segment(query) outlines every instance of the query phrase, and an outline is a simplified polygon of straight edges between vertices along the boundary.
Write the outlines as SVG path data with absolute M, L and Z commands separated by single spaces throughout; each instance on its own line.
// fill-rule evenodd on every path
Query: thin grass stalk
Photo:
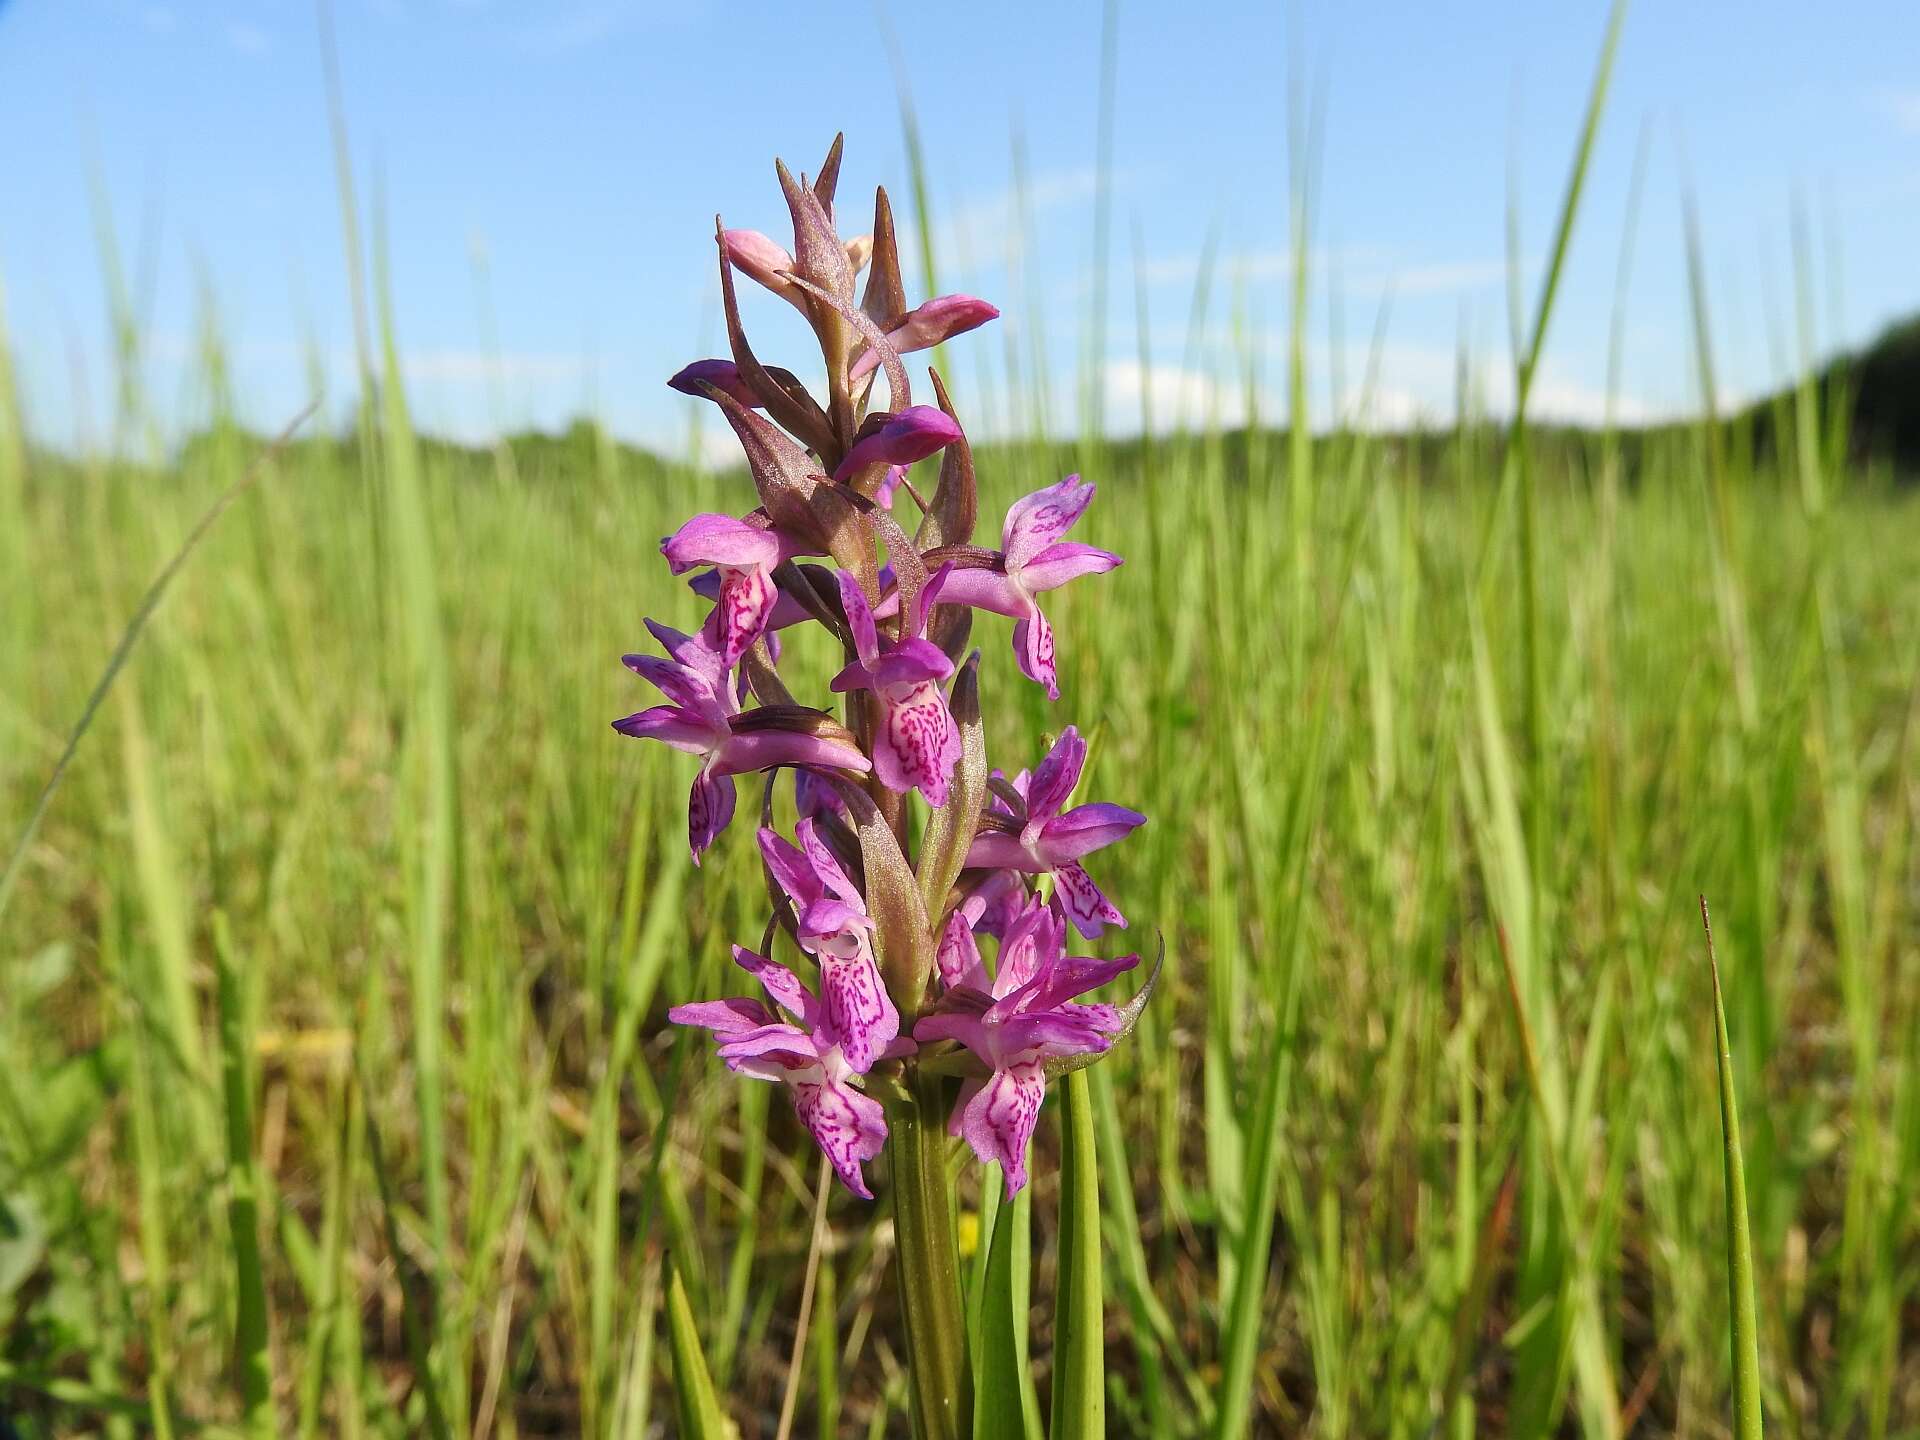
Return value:
M 1734 1374 L 1734 1433 L 1738 1440 L 1761 1440 L 1763 1431 L 1753 1251 L 1747 1216 L 1746 1187 L 1731 1048 L 1707 901 L 1701 896 L 1700 909 L 1712 978 L 1715 1030 L 1715 1044 L 1722 1131 L 1731 1355 Z

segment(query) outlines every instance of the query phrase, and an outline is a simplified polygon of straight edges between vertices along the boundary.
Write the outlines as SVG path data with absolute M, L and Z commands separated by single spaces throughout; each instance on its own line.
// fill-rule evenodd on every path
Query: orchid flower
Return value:
M 963 1137 L 981 1162 L 1001 1164 L 1009 1198 L 1027 1183 L 1026 1153 L 1044 1097 L 1048 1064 L 1103 1053 L 1125 1026 L 1121 1012 L 1112 1005 L 1071 1002 L 1137 965 L 1137 955 L 1106 961 L 1064 955 L 1065 923 L 1055 905 L 1034 898 L 1002 939 L 996 973 L 989 979 L 978 963 L 950 983 L 940 1008 L 920 1018 L 913 1037 L 921 1046 L 946 1039 L 959 1042 L 990 1070 L 988 1076 L 964 1081 L 949 1122 L 950 1133 Z
M 718 1054 L 728 1068 L 747 1077 L 782 1083 L 799 1117 L 849 1190 L 865 1199 L 872 1199 L 861 1165 L 881 1153 L 887 1132 L 881 1104 L 852 1085 L 856 1073 L 841 1046 L 827 1037 L 821 1005 L 792 971 L 743 947 L 733 947 L 735 961 L 758 979 L 780 1009 L 754 999 L 736 998 L 686 1004 L 668 1010 L 672 1023 L 707 1028 L 716 1034 Z M 898 1042 L 895 1054 L 911 1052 L 911 1040 Z
M 881 412 L 871 415 L 833 473 L 834 480 L 847 480 L 868 465 L 884 463 L 890 466 L 910 465 L 937 452 L 963 435 L 958 423 L 934 406 L 911 406 L 894 414 Z
M 759 845 L 768 870 L 793 904 L 796 936 L 801 946 L 819 962 L 821 979 L 821 1035 L 841 1048 L 852 1071 L 863 1074 L 899 1035 L 899 1015 L 882 982 L 871 944 L 872 921 L 862 896 L 818 834 L 811 819 L 797 824 L 798 849 L 767 826 L 758 830 Z
M 735 815 L 737 774 L 792 768 L 795 827 L 784 835 L 771 824 L 780 792 L 769 777 L 755 834 L 775 915 L 761 948 L 783 927 L 818 970 L 804 979 L 767 956 L 736 946 L 734 956 L 766 994 L 675 1006 L 671 1020 L 713 1031 L 721 1061 L 745 1077 L 778 1081 L 848 1190 L 871 1199 L 863 1166 L 885 1150 L 890 1119 L 928 1135 L 944 1120 L 982 1159 L 1002 1165 L 1009 1196 L 1028 1183 L 1027 1154 L 1049 1077 L 1093 1061 L 1126 1033 L 1147 991 L 1121 1009 L 1079 999 L 1138 962 L 1067 956 L 1069 926 L 1090 938 L 1128 923 L 1080 863 L 1144 822 L 1138 813 L 1105 802 L 1069 807 L 1088 749 L 1071 725 L 1031 774 L 989 770 L 978 655 L 955 677 L 973 608 L 1011 617 L 1018 669 L 1059 699 L 1053 631 L 1038 598 L 1077 577 L 1115 569 L 1119 556 L 1065 539 L 1096 493 L 1076 475 L 1022 498 L 1007 512 L 998 550 L 973 545 L 979 502 L 972 452 L 941 376 L 929 375 L 937 404 L 913 405 L 903 354 L 926 350 L 997 317 L 993 304 L 964 294 L 908 301 L 890 201 L 876 193 L 871 234 L 846 241 L 835 223 L 841 142 L 810 177 L 776 165 L 792 239 L 716 226 L 727 356 L 689 363 L 668 384 L 716 405 L 740 443 L 755 496 L 733 514 L 697 514 L 660 543 L 669 568 L 710 604 L 696 636 L 645 621 L 665 652 L 624 658 L 666 701 L 614 723 L 620 733 L 659 741 L 698 757 L 687 822 L 696 865 Z M 943 1375 L 962 1322 L 945 1146 L 896 1145 L 883 1175 L 914 1203 L 893 1206 L 908 1366 Z M 817 339 L 825 393 L 756 354 L 739 315 L 736 271 L 794 305 Z M 830 689 L 845 698 L 845 722 L 794 701 L 798 673 L 782 669 L 780 634 L 811 621 L 832 634 L 845 660 Z M 913 464 L 946 451 L 912 537 L 888 513 Z M 868 408 L 876 372 L 887 376 L 889 412 Z M 938 812 L 921 823 L 913 791 Z
M 689 798 L 689 844 L 695 863 L 732 819 L 736 802 L 732 775 L 784 765 L 808 765 L 864 773 L 873 768 L 852 735 L 825 713 L 800 706 L 768 706 L 742 715 L 718 652 L 707 637 L 691 637 L 649 620 L 648 627 L 667 649 L 671 658 L 642 654 L 625 655 L 622 662 L 661 691 L 669 702 L 615 721 L 613 728 L 625 735 L 658 740 L 703 759 Z
M 1052 875 L 1069 917 L 1083 936 L 1096 938 L 1106 924 L 1125 928 L 1127 921 L 1078 863 L 1083 856 L 1117 841 L 1145 822 L 1143 814 L 1104 801 L 1062 810 L 1077 784 L 1086 759 L 1087 745 L 1075 727 L 1068 726 L 1029 779 L 1023 774 L 1009 786 L 1025 804 L 1024 815 L 1005 808 L 986 814 L 967 855 L 967 865 Z
M 953 546 L 928 558 L 953 561 L 955 568 L 942 597 L 943 602 L 965 604 L 1015 618 L 1012 647 L 1023 674 L 1044 686 L 1051 701 L 1059 699 L 1053 632 L 1034 598 L 1080 576 L 1104 573 L 1117 568 L 1123 560 L 1110 552 L 1062 538 L 1089 506 L 1097 487 L 1074 475 L 1014 502 L 1005 519 L 1000 552 Z
M 718 610 L 721 659 L 730 668 L 768 628 L 780 593 L 772 574 L 774 568 L 801 551 L 799 545 L 781 532 L 724 515 L 703 514 L 694 516 L 661 543 L 661 550 L 675 576 L 705 564 L 715 566 L 718 574 Z
M 837 573 L 840 594 L 858 657 L 834 678 L 830 687 L 835 693 L 870 690 L 878 701 L 873 753 L 874 775 L 889 789 L 902 793 L 917 788 L 936 809 L 946 803 L 951 775 L 961 753 L 961 738 L 942 685 L 955 669 L 947 655 L 923 635 L 926 613 L 948 574 L 942 570 L 922 586 L 902 637 L 882 651 L 872 610 L 856 578 L 844 570 Z
M 927 300 L 886 331 L 886 340 L 897 354 L 928 349 L 998 318 L 1000 310 L 987 301 L 960 293 Z M 869 346 L 848 372 L 850 381 L 858 381 L 878 367 L 880 360 L 878 352 Z

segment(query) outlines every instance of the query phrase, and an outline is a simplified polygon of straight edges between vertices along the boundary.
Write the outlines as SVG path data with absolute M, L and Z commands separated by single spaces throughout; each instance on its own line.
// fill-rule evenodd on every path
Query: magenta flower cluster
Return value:
M 1077 579 L 1116 569 L 1120 557 L 1066 537 L 1088 510 L 1096 488 L 1072 475 L 1013 504 L 994 549 L 972 544 L 978 506 L 972 452 L 938 376 L 929 371 L 937 404 L 913 404 L 902 354 L 930 348 L 996 318 L 992 304 L 959 294 L 906 305 L 888 199 L 878 191 L 872 235 L 843 242 L 833 221 L 841 142 L 811 183 L 777 167 L 795 233 L 791 251 L 760 232 L 717 228 L 721 290 L 731 357 L 695 361 L 668 383 L 717 405 L 740 441 L 760 502 L 744 515 L 696 514 L 660 544 L 668 566 L 712 607 L 693 634 L 645 621 L 663 653 L 624 657 L 665 701 L 614 723 L 622 734 L 661 741 L 698 758 L 688 806 L 690 848 L 696 864 L 736 816 L 736 777 L 762 774 L 757 841 L 774 915 L 758 951 L 735 946 L 734 958 L 766 995 L 679 1005 L 669 1018 L 714 1032 L 720 1058 L 739 1075 L 779 1082 L 846 1187 L 870 1197 L 863 1166 L 885 1148 L 887 1095 L 901 1094 L 905 1066 L 956 1079 L 950 1130 L 1003 1170 L 1009 1194 L 1027 1182 L 1027 1152 L 1049 1077 L 1099 1057 L 1129 1028 L 1145 992 L 1126 1008 L 1079 999 L 1138 963 L 1068 955 L 1070 932 L 1091 938 L 1127 922 L 1081 863 L 1145 819 L 1114 803 L 1073 804 L 1088 746 L 1070 724 L 1036 767 L 1009 780 L 986 765 L 977 651 L 967 650 L 976 611 L 1008 618 L 1018 671 L 1059 699 L 1055 637 L 1039 598 Z M 760 363 L 740 325 L 735 270 L 796 307 L 818 337 L 825 368 L 824 403 L 791 372 Z M 841 715 L 795 701 L 781 672 L 782 631 L 805 625 L 828 632 L 841 657 L 830 691 L 845 698 Z M 775 778 L 793 774 L 791 840 L 775 825 Z M 806 961 L 807 978 L 770 957 L 782 929 Z M 940 455 L 939 477 L 926 497 L 909 477 L 912 465 Z M 911 536 L 893 512 L 903 490 L 920 511 Z M 920 824 L 909 813 L 915 791 L 928 809 Z

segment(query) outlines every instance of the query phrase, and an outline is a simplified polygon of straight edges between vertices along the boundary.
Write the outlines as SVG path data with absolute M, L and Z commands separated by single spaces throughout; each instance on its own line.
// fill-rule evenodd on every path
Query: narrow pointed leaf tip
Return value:
M 669 1343 L 673 1361 L 673 1378 L 680 1433 L 690 1440 L 728 1440 L 731 1429 L 721 1409 L 678 1267 L 669 1258 L 667 1303 Z
M 1731 1323 L 1729 1340 L 1734 1374 L 1734 1433 L 1737 1440 L 1762 1440 L 1763 1426 L 1753 1252 L 1747 1205 L 1745 1172 L 1731 1046 L 1707 902 L 1703 894 L 1700 907 L 1712 981 L 1716 1060 L 1723 1139 L 1723 1172 L 1726 1227 L 1726 1265 Z

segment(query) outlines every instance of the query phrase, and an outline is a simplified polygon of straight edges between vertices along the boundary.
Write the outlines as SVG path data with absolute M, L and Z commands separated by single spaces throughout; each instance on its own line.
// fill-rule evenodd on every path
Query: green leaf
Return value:
M 1739 1440 L 1760 1440 L 1763 1430 L 1752 1246 L 1747 1212 L 1745 1179 L 1730 1041 L 1707 904 L 1703 895 L 1700 903 L 1712 978 L 1717 1061 L 1723 1141 L 1727 1250 L 1727 1271 L 1731 1325 L 1730 1347 L 1734 1374 L 1734 1433 Z
M 669 1259 L 668 1267 L 667 1311 L 680 1435 L 687 1440 L 730 1440 L 731 1431 L 720 1408 L 677 1266 Z
M 1101 1272 L 1099 1195 L 1094 1123 L 1087 1074 L 1083 1070 L 1067 1076 L 1061 1107 L 1062 1155 L 1058 1277 L 1056 1286 L 1051 1440 L 1098 1440 L 1106 1434 L 1105 1417 L 1103 1292 Z
M 1030 1188 L 1023 1187 L 1010 1201 L 1000 1204 L 994 1222 L 981 1302 L 981 1325 L 974 1367 L 974 1440 L 995 1440 L 1026 1435 L 1037 1425 L 1037 1417 L 1028 1410 L 1026 1380 L 1029 1364 L 1027 1329 L 1030 1297 Z M 983 1184 L 993 1188 L 1001 1183 L 997 1166 L 983 1178 Z

